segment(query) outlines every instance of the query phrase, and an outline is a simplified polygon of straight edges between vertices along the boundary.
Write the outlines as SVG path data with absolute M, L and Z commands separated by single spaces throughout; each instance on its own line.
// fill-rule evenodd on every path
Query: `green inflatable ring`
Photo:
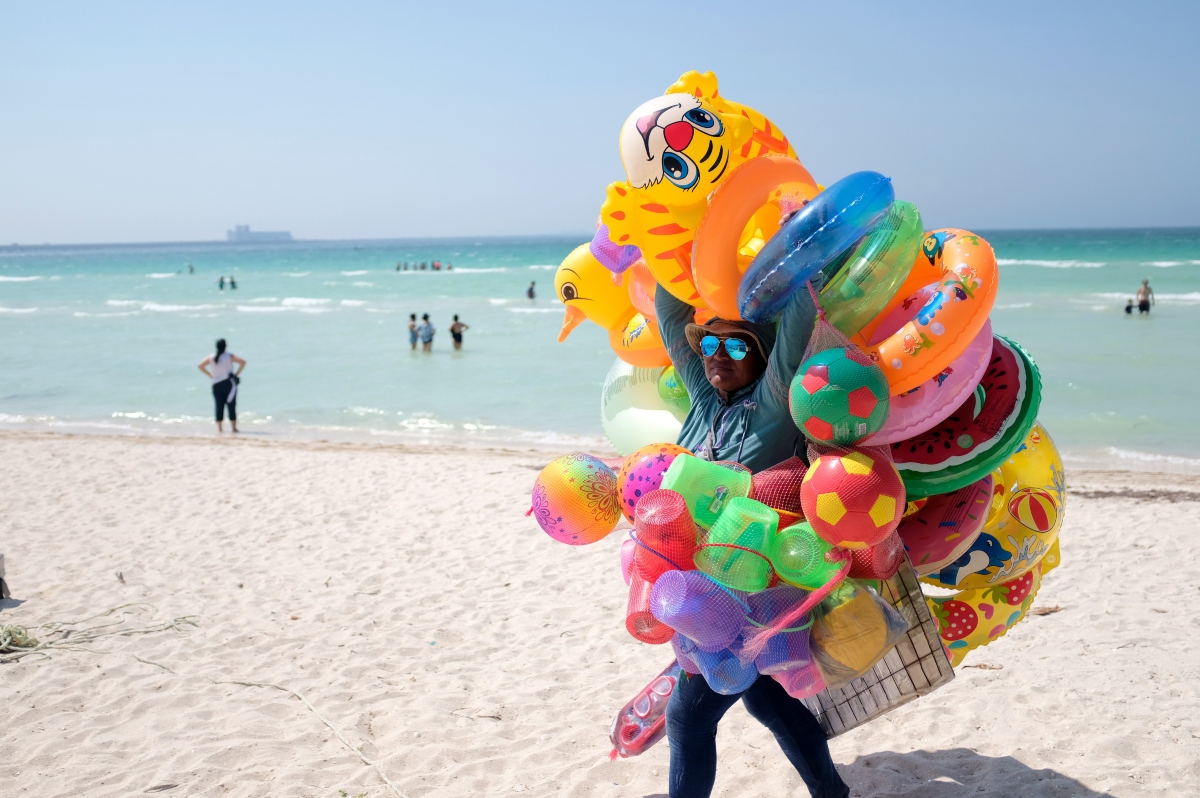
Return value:
M 847 254 L 837 260 L 832 268 L 827 269 L 825 285 L 820 294 L 820 302 L 828 320 L 845 335 L 852 336 L 858 333 L 882 311 L 908 277 L 920 249 L 924 234 L 920 212 L 909 202 L 895 201 L 887 216 L 858 241 Z
M 1039 368 L 1026 351 L 1016 343 L 1000 336 L 994 336 L 991 359 L 980 384 L 983 390 L 975 392 L 945 421 L 919 436 L 892 444 L 892 456 L 903 479 L 909 500 L 951 492 L 977 481 L 993 471 L 1019 448 L 1035 422 L 1040 405 L 1042 388 Z

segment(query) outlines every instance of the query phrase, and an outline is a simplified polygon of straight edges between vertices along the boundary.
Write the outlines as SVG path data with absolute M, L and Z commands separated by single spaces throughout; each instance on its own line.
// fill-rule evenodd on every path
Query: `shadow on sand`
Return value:
M 1075 779 L 1049 769 L 1033 769 L 1011 757 L 988 757 L 967 749 L 959 748 L 940 751 L 919 750 L 907 753 L 885 751 L 863 756 L 848 764 L 839 764 L 838 769 L 845 781 L 850 785 L 852 798 L 1017 798 L 1112 798 L 1111 794 L 1090 789 Z M 665 793 L 653 793 L 642 798 L 669 798 Z M 787 767 L 786 761 L 780 756 L 780 767 Z

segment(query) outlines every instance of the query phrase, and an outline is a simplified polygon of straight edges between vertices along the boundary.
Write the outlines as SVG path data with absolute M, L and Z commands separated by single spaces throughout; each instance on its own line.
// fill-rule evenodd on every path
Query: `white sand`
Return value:
M 211 683 L 210 679 L 270 682 L 297 690 L 410 797 L 496 794 L 642 796 L 666 794 L 667 744 L 639 758 L 609 763 L 608 727 L 615 711 L 672 657 L 668 648 L 640 645 L 625 634 L 617 535 L 585 549 L 555 544 L 523 516 L 532 482 L 548 455 L 530 452 L 439 453 L 390 447 L 2 434 L 0 443 L 0 539 L 15 600 L 0 608 L 0 623 L 33 624 L 80 617 L 132 601 L 153 604 L 132 626 L 194 613 L 197 628 L 97 641 L 90 652 L 61 652 L 0 667 L 0 795 L 127 796 L 146 793 L 179 796 L 386 796 L 385 784 L 295 697 L 273 689 Z M 1063 611 L 1030 619 L 968 660 L 953 683 L 833 742 L 834 757 L 856 796 L 1179 796 L 1200 794 L 1200 625 L 1193 610 L 1200 595 L 1200 478 L 1076 472 L 1062 539 L 1063 566 L 1045 579 L 1036 605 Z M 719 797 L 804 795 L 803 786 L 770 737 L 737 705 L 720 731 Z

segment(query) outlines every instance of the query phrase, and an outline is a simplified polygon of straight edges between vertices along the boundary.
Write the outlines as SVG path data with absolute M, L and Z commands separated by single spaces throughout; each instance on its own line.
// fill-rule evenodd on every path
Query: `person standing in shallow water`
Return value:
M 457 313 L 453 317 L 453 322 L 449 328 L 453 341 L 453 348 L 461 351 L 463 340 L 462 332 L 470 328 L 469 326 L 460 322 Z
M 1148 279 L 1144 279 L 1136 294 L 1139 314 L 1149 314 L 1152 306 L 1155 302 L 1154 291 L 1148 286 Z
M 219 432 L 223 432 L 224 413 L 227 407 L 232 431 L 237 434 L 236 411 L 236 397 L 240 376 L 246 365 L 246 361 L 230 352 L 226 351 L 227 345 L 224 338 L 217 340 L 215 354 L 207 356 L 197 367 L 210 379 L 215 405 L 216 424 Z
M 412 351 L 416 351 L 419 338 L 418 331 L 417 317 L 415 313 L 410 314 L 410 320 L 407 326 L 409 335 L 410 346 Z
M 527 298 L 531 300 L 536 300 L 535 282 L 531 281 L 530 285 L 527 290 L 526 293 Z
M 417 328 L 422 344 L 422 351 L 427 352 L 432 352 L 432 346 L 435 330 L 431 322 L 428 314 L 422 314 L 422 322 Z

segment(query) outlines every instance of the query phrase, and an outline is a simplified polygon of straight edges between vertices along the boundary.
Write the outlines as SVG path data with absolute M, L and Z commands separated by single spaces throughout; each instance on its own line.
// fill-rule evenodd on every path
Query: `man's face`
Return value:
M 755 342 L 749 335 L 723 334 L 716 336 L 721 342 L 713 356 L 704 357 L 705 374 L 710 383 L 719 390 L 731 394 L 752 383 L 759 377 L 765 368 L 765 362 Z M 745 342 L 748 350 L 746 356 L 740 360 L 734 360 L 729 354 L 724 341 L 729 338 L 736 338 Z

